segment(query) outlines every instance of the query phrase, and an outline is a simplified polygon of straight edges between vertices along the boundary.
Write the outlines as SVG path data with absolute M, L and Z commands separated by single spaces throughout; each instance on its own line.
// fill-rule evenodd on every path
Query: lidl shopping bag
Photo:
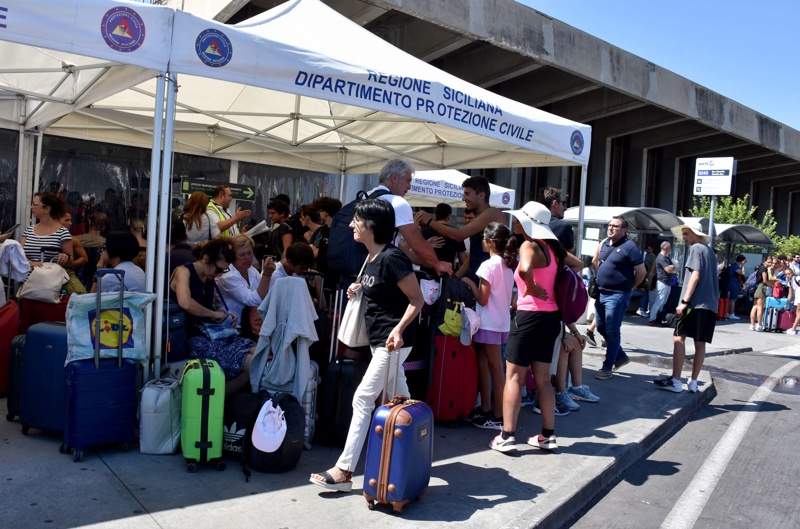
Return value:
M 68 353 L 66 363 L 76 360 L 94 358 L 95 341 L 99 339 L 101 358 L 118 358 L 119 332 L 122 334 L 123 357 L 135 360 L 145 360 L 148 355 L 145 337 L 145 320 L 143 311 L 147 304 L 152 302 L 156 296 L 150 293 L 125 292 L 121 317 L 118 292 L 101 293 L 101 312 L 97 315 L 97 294 L 72 295 L 68 304 L 66 312 Z M 99 338 L 96 334 L 95 320 L 100 317 L 100 327 Z

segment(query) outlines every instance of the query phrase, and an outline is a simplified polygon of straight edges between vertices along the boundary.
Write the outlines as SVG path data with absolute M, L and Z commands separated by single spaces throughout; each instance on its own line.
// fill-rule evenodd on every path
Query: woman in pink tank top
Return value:
M 558 271 L 563 264 L 566 252 L 548 226 L 551 212 L 539 202 L 528 202 L 521 210 L 509 211 L 524 231 L 526 241 L 520 246 L 519 263 L 514 276 L 518 292 L 517 311 L 512 323 L 506 350 L 506 380 L 503 398 L 503 429 L 492 441 L 489 447 L 500 452 L 516 451 L 515 430 L 521 404 L 521 387 L 524 383 L 528 368 L 532 371 L 536 382 L 542 416 L 542 434 L 528 438 L 527 444 L 551 451 L 558 447 L 554 433 L 555 419 L 555 396 L 550 380 L 550 366 L 556 341 L 562 329 L 561 316 L 555 297 L 555 284 Z

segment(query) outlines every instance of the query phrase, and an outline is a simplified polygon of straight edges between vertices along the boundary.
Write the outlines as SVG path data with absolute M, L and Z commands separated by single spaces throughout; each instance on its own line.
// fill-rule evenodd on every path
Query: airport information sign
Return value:
M 728 196 L 732 194 L 732 185 L 735 168 L 735 161 L 733 157 L 724 157 L 722 158 L 698 158 L 696 161 L 696 166 L 692 184 L 693 194 L 697 196 Z

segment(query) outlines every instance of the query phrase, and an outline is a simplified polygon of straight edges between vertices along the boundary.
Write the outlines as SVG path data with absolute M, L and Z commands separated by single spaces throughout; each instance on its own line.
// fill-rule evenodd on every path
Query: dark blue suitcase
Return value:
M 412 500 L 421 498 L 428 486 L 431 477 L 434 420 L 431 408 L 424 402 L 395 397 L 391 402 L 378 408 L 374 414 L 369 433 L 363 487 L 363 492 L 369 508 L 373 509 L 375 502 L 391 505 L 395 513 L 400 513 L 405 505 Z
M 64 431 L 64 443 L 62 447 L 65 451 L 73 450 L 73 461 L 82 461 L 82 451 L 86 448 L 116 443 L 125 451 L 133 441 L 136 423 L 138 362 L 122 358 L 122 332 L 119 332 L 118 359 L 99 359 L 99 339 L 95 340 L 95 359 L 71 361 L 66 370 L 66 421 Z M 102 269 L 97 271 L 98 278 L 110 273 L 119 275 L 123 285 L 120 295 L 120 314 L 122 314 L 124 290 L 124 272 L 111 269 Z M 100 317 L 95 322 L 95 336 L 100 336 Z M 101 314 L 99 288 L 97 298 L 97 314 Z M 120 315 L 120 329 L 124 323 Z
M 19 414 L 23 434 L 27 435 L 31 427 L 47 431 L 61 433 L 64 428 L 65 407 L 64 403 L 65 389 L 65 363 L 67 352 L 66 323 L 56 322 L 34 324 L 27 331 L 21 374 L 21 380 L 19 402 Z

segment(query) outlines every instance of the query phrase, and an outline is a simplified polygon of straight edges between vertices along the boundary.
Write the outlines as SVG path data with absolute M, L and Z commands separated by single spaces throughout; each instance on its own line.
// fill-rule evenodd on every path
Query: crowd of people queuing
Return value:
M 541 189 L 537 200 L 505 213 L 489 204 L 489 180 L 474 175 L 463 181 L 464 225 L 452 224 L 452 207 L 441 203 L 432 215 L 424 210 L 414 213 L 405 198 L 416 168 L 403 158 L 388 162 L 379 175 L 379 186 L 368 193 L 377 197 L 357 203 L 351 224 L 354 240 L 365 245 L 369 254 L 360 276 L 343 278 L 327 265 L 327 245 L 333 219 L 343 203 L 327 196 L 298 207 L 294 216 L 288 195 L 274 196 L 266 206 L 272 229 L 250 237 L 252 211 L 240 207 L 231 213 L 231 187 L 220 183 L 210 195 L 198 190 L 189 196 L 171 228 L 167 286 L 171 296 L 187 315 L 188 352 L 217 360 L 229 380 L 225 391 L 231 393 L 245 387 L 260 322 L 256 311 L 277 279 L 315 269 L 332 285 L 345 280 L 349 298 L 360 288 L 368 303 L 366 317 L 372 356 L 367 373 L 355 392 L 353 417 L 343 453 L 331 469 L 311 475 L 311 482 L 332 491 L 350 490 L 352 474 L 366 437 L 370 415 L 382 390 L 393 353 L 407 358 L 414 340 L 416 318 L 424 302 L 414 270 L 415 264 L 432 275 L 447 274 L 464 281 L 475 296 L 480 325 L 471 340 L 478 358 L 478 403 L 468 419 L 477 427 L 498 430 L 489 447 L 502 453 L 516 450 L 516 429 L 529 374 L 533 375 L 541 418 L 541 431 L 526 443 L 547 450 L 556 450 L 555 418 L 599 399 L 582 380 L 582 352 L 588 343 L 595 346 L 594 328 L 604 338 L 605 358 L 594 379 L 607 380 L 630 361 L 621 344 L 621 321 L 636 290 L 644 290 L 638 314 L 648 316 L 650 326 L 683 272 L 683 282 L 674 337 L 674 374 L 654 382 L 663 389 L 682 392 L 681 372 L 687 336 L 694 340 L 696 353 L 687 389 L 695 392 L 706 344 L 712 341 L 719 295 L 716 263 L 708 235 L 686 225 L 672 230 L 687 246 L 687 260 L 682 272 L 671 259 L 671 243 L 663 241 L 656 255 L 649 246 L 644 255 L 627 233 L 628 223 L 622 216 L 608 219 L 606 238 L 598 243 L 592 262 L 598 288 L 593 325 L 584 336 L 573 324 L 564 326 L 555 293 L 560 269 L 565 265 L 580 273 L 585 263 L 576 256 L 572 226 L 562 219 L 568 202 L 558 187 Z M 95 292 L 93 278 L 96 268 L 111 267 L 126 270 L 125 289 L 145 290 L 143 254 L 147 251 L 141 196 L 134 210 L 126 212 L 113 189 L 107 190 L 105 200 L 89 211 L 77 209 L 60 195 L 44 191 L 35 194 L 30 209 L 37 222 L 25 229 L 20 242 L 32 267 L 53 260 L 72 272 L 74 292 Z M 798 299 L 800 257 L 771 256 L 760 266 L 750 329 L 760 331 L 765 298 L 782 285 L 790 302 Z M 730 267 L 731 318 L 746 274 L 746 258 L 740 255 Z M 236 339 L 222 342 L 209 338 L 208 324 L 238 329 Z M 409 394 L 402 365 L 388 379 L 396 379 L 399 394 Z M 108 276 L 102 290 L 119 290 L 115 276 Z M 797 335 L 800 311 L 788 333 Z

